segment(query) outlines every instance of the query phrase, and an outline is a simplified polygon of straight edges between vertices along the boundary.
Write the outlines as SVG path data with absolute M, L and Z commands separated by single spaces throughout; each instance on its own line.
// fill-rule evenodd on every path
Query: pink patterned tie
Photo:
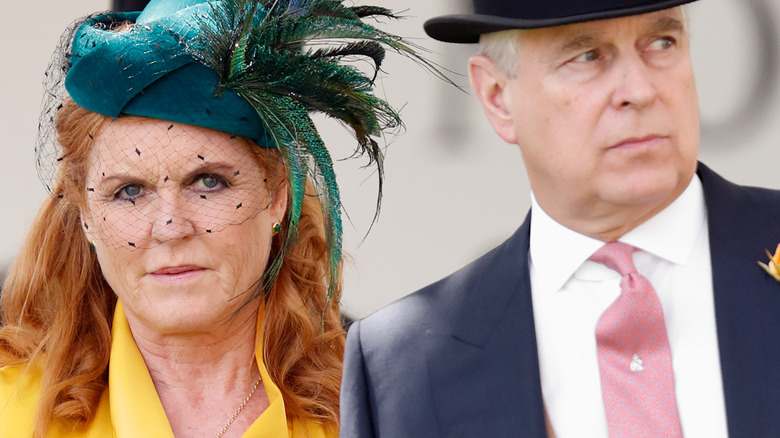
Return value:
M 682 433 L 675 396 L 674 383 L 671 355 L 661 304 L 654 289 L 648 280 L 637 272 L 632 259 L 635 248 L 619 241 L 605 244 L 589 259 L 600 263 L 621 274 L 621 294 L 601 316 L 596 327 L 596 336 L 602 392 L 610 438 L 658 437 L 669 438 L 682 437 Z

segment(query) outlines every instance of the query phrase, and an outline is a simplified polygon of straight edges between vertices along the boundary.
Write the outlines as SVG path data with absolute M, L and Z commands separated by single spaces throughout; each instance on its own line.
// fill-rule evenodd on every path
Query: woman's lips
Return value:
M 153 278 L 158 282 L 170 284 L 184 283 L 193 279 L 201 274 L 206 269 L 196 265 L 181 265 L 179 266 L 175 266 L 160 268 L 149 274 Z

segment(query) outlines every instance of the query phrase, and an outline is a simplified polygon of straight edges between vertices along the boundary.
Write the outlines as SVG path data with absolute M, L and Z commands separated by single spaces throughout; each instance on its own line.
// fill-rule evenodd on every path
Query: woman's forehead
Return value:
M 114 120 L 95 136 L 92 159 L 107 165 L 114 163 L 125 166 L 134 165 L 145 167 L 160 165 L 185 166 L 189 164 L 198 165 L 208 162 L 231 164 L 242 167 L 249 165 L 259 166 L 253 145 L 244 139 L 236 136 L 202 127 L 177 123 L 156 119 L 132 116 L 123 116 Z

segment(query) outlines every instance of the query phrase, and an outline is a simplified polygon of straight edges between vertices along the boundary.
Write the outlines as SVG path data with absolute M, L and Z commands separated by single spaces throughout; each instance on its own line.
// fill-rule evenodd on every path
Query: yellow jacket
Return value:
M 50 426 L 49 437 L 86 438 L 136 438 L 141 437 L 170 438 L 174 437 L 144 361 L 132 337 L 121 303 L 116 308 L 113 326 L 108 389 L 102 394 L 96 417 L 86 430 L 74 431 L 60 424 Z M 40 372 L 36 367 L 17 366 L 0 368 L 0 438 L 23 438 L 32 436 L 34 415 L 40 394 Z M 337 437 L 336 431 L 326 432 L 319 424 L 294 421 L 288 423 L 280 390 L 271 380 L 262 360 L 262 335 L 260 331 L 261 315 L 258 319 L 256 358 L 270 405 L 242 436 L 246 438 L 316 438 Z

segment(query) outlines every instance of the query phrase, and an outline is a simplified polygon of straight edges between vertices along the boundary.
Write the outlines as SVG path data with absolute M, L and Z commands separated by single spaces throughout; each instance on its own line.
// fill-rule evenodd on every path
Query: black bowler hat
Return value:
M 432 18 L 425 22 L 424 27 L 427 34 L 437 40 L 456 43 L 477 43 L 481 34 L 505 30 L 539 28 L 647 13 L 678 6 L 696 0 L 473 0 L 474 14 L 464 14 L 448 15 Z

